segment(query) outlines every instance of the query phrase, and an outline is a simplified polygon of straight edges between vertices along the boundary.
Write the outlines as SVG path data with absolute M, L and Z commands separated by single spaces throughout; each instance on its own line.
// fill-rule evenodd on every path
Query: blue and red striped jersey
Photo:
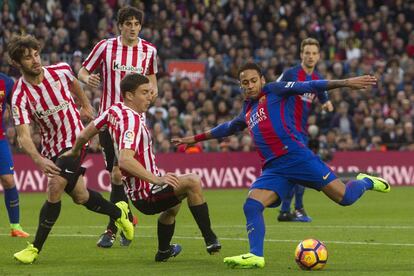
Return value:
M 327 81 L 322 81 L 296 82 L 274 82 L 266 84 L 263 88 L 261 94 L 258 99 L 248 99 L 244 102 L 242 111 L 237 118 L 219 125 L 212 129 L 211 133 L 214 138 L 226 137 L 244 129 L 247 127 L 249 131 L 262 162 L 263 167 L 269 162 L 292 151 L 305 147 L 298 131 L 294 126 L 292 112 L 288 104 L 289 98 L 300 94 L 310 93 L 314 93 L 326 90 Z
M 0 114 L 1 118 L 0 131 L 0 139 L 4 139 L 6 138 L 5 134 L 4 115 L 4 114 L 6 110 L 6 103 L 10 103 L 11 93 L 14 83 L 14 82 L 11 78 L 6 75 L 2 73 L 0 73 Z
M 308 137 L 308 120 L 312 107 L 312 103 L 317 96 L 319 101 L 322 104 L 328 101 L 328 95 L 327 91 L 323 91 L 316 93 L 306 93 L 301 95 L 297 95 L 289 98 L 288 104 L 292 113 L 294 126 L 301 135 L 303 140 L 307 145 Z M 324 79 L 315 69 L 312 74 L 307 74 L 301 65 L 297 65 L 288 69 L 279 77 L 277 81 L 295 81 L 299 82 L 315 80 L 322 80 Z

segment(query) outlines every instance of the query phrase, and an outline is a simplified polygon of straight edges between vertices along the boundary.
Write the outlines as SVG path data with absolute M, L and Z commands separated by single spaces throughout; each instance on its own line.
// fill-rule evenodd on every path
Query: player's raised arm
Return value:
M 244 111 L 237 116 L 237 117 L 230 121 L 220 124 L 207 132 L 191 136 L 181 138 L 177 137 L 178 138 L 172 138 L 171 142 L 176 146 L 183 144 L 193 144 L 197 142 L 211 139 L 215 139 L 229 136 L 234 134 L 245 129 L 247 125 L 244 119 Z
M 37 150 L 34 144 L 30 134 L 30 129 L 28 124 L 22 124 L 16 126 L 17 138 L 19 144 L 23 151 L 27 153 L 35 163 L 39 167 L 43 173 L 49 176 L 54 175 L 60 175 L 60 168 L 55 165 L 52 161 L 42 156 Z
M 274 93 L 279 96 L 283 96 L 298 95 L 308 93 L 315 93 L 322 92 L 326 90 L 330 90 L 338 88 L 347 87 L 354 89 L 363 89 L 376 84 L 377 80 L 375 76 L 365 75 L 363 76 L 356 77 L 340 80 L 320 80 L 301 82 L 274 82 L 264 85 L 263 89 L 264 93 Z

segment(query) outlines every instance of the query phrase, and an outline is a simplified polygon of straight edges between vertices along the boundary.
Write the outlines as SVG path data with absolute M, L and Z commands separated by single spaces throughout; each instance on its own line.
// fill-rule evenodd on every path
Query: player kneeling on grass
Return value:
M 220 251 L 221 245 L 211 227 L 208 206 L 203 196 L 200 177 L 195 174 L 188 174 L 180 176 L 170 173 L 161 176 L 155 162 L 155 156 L 153 152 L 151 135 L 146 126 L 146 118 L 145 113 L 150 105 L 152 96 L 152 87 L 147 77 L 136 73 L 125 76 L 120 85 L 124 103 L 119 102 L 113 105 L 85 128 L 79 135 L 72 150 L 66 154 L 73 156 L 79 156 L 82 148 L 92 137 L 102 131 L 108 130 L 112 138 L 116 155 L 119 161 L 119 166 L 123 174 L 123 179 L 129 199 L 138 210 L 147 215 L 160 214 L 158 221 L 158 251 L 155 256 L 155 261 L 167 261 L 170 257 L 174 257 L 180 253 L 181 247 L 177 244 L 170 244 L 175 229 L 175 218 L 179 210 L 182 199 L 186 198 L 191 212 L 203 236 L 208 254 L 213 254 Z
M 88 99 L 82 90 L 69 65 L 65 63 L 59 63 L 55 65 L 45 67 L 41 66 L 40 49 L 40 42 L 31 36 L 14 36 L 7 47 L 14 66 L 20 70 L 22 77 L 15 83 L 12 99 L 13 120 L 16 126 L 17 138 L 21 147 L 32 159 L 43 173 L 48 176 L 47 193 L 47 198 L 40 211 L 39 222 L 34 242 L 22 250 L 14 254 L 15 259 L 23 263 L 31 264 L 35 261 L 60 213 L 61 207 L 61 197 L 64 191 L 71 196 L 75 203 L 84 205 L 88 209 L 94 212 L 107 215 L 116 221 L 117 227 L 121 228 L 127 238 L 132 240 L 134 233 L 133 225 L 128 219 L 128 204 L 120 201 L 116 205 L 104 199 L 99 193 L 86 188 L 83 176 L 85 169 L 80 166 L 85 156 L 84 148 L 78 157 L 62 157 L 62 153 L 71 148 L 76 138 L 76 134 L 84 128 L 80 119 L 81 114 L 91 118 L 93 111 Z M 29 124 L 33 121 L 38 124 L 42 138 L 42 155 L 37 150 L 32 140 Z M 82 107 L 81 113 L 77 110 L 72 93 L 79 99 Z
M 246 225 L 250 248 L 250 253 L 242 255 L 224 258 L 224 263 L 233 268 L 262 268 L 265 264 L 263 250 L 265 231 L 263 212 L 265 207 L 277 207 L 288 195 L 292 188 L 292 183 L 297 183 L 324 192 L 330 199 L 343 206 L 351 205 L 361 197 L 367 189 L 382 192 L 390 192 L 390 185 L 383 179 L 359 173 L 356 180 L 344 184 L 321 159 L 305 146 L 292 122 L 291 101 L 294 95 L 329 90 L 342 87 L 348 87 L 356 89 L 365 88 L 376 83 L 376 79 L 371 76 L 363 76 L 341 80 L 298 82 L 276 82 L 266 84 L 264 77 L 259 66 L 253 63 L 248 63 L 241 67 L 238 74 L 241 86 L 246 98 L 240 115 L 231 121 L 220 124 L 208 132 L 188 137 L 172 139 L 175 145 L 190 144 L 203 140 L 226 137 L 248 128 L 261 158 L 263 167 L 262 173 L 251 186 L 247 199 L 243 207 L 246 219 Z

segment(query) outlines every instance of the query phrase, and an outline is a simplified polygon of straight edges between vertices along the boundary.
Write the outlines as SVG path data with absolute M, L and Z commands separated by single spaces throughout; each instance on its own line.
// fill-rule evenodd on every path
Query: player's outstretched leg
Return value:
M 343 206 L 348 206 L 354 203 L 364 194 L 366 190 L 372 190 L 382 192 L 389 192 L 391 188 L 389 183 L 384 179 L 377 177 L 372 176 L 365 174 L 359 174 L 356 180 L 349 181 L 345 186 L 342 181 L 338 179 L 333 180 L 329 184 L 322 188 L 323 192 L 334 201 Z
M 304 208 L 303 204 L 303 200 L 305 189 L 305 187 L 301 185 L 295 185 L 294 189 L 295 199 L 295 213 L 294 211 L 295 219 L 293 220 L 300 222 L 311 222 L 312 218 L 308 216 Z
M 280 212 L 277 218 L 278 221 L 281 222 L 290 222 L 295 220 L 295 215 L 291 213 L 290 208 L 291 204 L 294 194 L 295 190 L 293 186 L 292 188 L 285 199 L 283 200 L 282 201 Z

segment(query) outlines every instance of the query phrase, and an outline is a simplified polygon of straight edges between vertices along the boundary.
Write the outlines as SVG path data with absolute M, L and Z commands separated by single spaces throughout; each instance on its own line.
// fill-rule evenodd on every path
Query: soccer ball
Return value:
M 295 260 L 299 267 L 304 270 L 319 270 L 323 269 L 327 262 L 328 254 L 326 246 L 321 242 L 315 239 L 306 239 L 301 242 L 297 245 L 295 252 Z

